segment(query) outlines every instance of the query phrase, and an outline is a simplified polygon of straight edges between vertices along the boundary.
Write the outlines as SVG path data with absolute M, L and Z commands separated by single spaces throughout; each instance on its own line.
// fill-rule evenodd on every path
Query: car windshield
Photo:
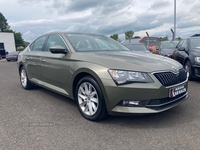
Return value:
M 130 49 L 130 50 L 135 51 L 148 51 L 146 47 L 142 44 L 126 44 L 124 45 Z
M 196 39 L 191 39 L 191 48 L 194 49 L 200 49 L 200 38 L 194 38 Z
M 179 42 L 180 41 L 165 41 L 167 42 L 162 42 L 161 45 L 161 49 L 174 49 L 177 45 Z
M 118 42 L 111 39 L 107 37 L 99 35 L 85 34 L 77 34 L 75 33 L 71 34 L 67 33 L 69 34 L 65 34 L 71 44 L 76 51 L 86 52 L 89 51 L 130 51 L 130 50 Z

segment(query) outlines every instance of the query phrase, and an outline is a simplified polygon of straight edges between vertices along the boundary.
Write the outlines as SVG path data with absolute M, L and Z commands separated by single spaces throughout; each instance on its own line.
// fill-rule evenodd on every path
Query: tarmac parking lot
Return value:
M 7 62 L 5 59 L 0 61 L 0 146 L 0 150 L 69 150 L 152 150 L 157 150 L 161 149 L 166 150 L 200 150 L 200 80 L 189 81 L 189 95 L 188 99 L 176 107 L 167 111 L 161 113 L 141 116 L 122 117 L 118 116 L 108 116 L 105 120 L 98 122 L 91 122 L 83 118 L 76 107 L 75 102 L 62 96 L 45 89 L 38 87 L 32 90 L 25 90 L 20 86 L 19 75 L 16 62 Z

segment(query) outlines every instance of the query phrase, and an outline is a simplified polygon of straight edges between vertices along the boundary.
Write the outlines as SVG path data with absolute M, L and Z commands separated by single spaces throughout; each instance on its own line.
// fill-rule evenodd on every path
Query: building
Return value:
M 1 32 L 0 33 L 0 50 L 4 50 L 8 52 L 16 51 L 15 45 L 14 34 L 13 33 Z

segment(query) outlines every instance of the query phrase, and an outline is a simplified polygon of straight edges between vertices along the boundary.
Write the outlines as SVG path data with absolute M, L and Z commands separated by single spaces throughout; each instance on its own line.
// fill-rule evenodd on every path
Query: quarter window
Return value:
M 30 50 L 33 51 L 42 51 L 43 47 L 46 37 L 47 36 L 42 36 L 44 37 L 41 37 L 37 39 L 36 40 L 35 42 L 30 45 Z

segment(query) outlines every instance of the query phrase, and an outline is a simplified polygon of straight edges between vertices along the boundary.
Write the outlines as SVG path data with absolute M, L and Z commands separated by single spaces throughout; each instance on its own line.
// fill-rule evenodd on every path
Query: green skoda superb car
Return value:
M 81 33 L 65 32 L 58 32 L 54 33 L 51 33 L 41 36 L 34 41 L 22 52 L 18 55 L 18 67 L 21 85 L 26 90 L 33 88 L 35 84 L 61 94 L 76 101 L 79 110 L 83 117 L 92 121 L 96 121 L 104 118 L 108 115 L 118 115 L 157 113 L 167 110 L 179 104 L 188 97 L 188 89 L 187 91 L 188 80 L 187 73 L 181 64 L 169 58 L 148 53 L 142 53 L 132 52 L 120 43 L 109 38 L 101 35 Z

